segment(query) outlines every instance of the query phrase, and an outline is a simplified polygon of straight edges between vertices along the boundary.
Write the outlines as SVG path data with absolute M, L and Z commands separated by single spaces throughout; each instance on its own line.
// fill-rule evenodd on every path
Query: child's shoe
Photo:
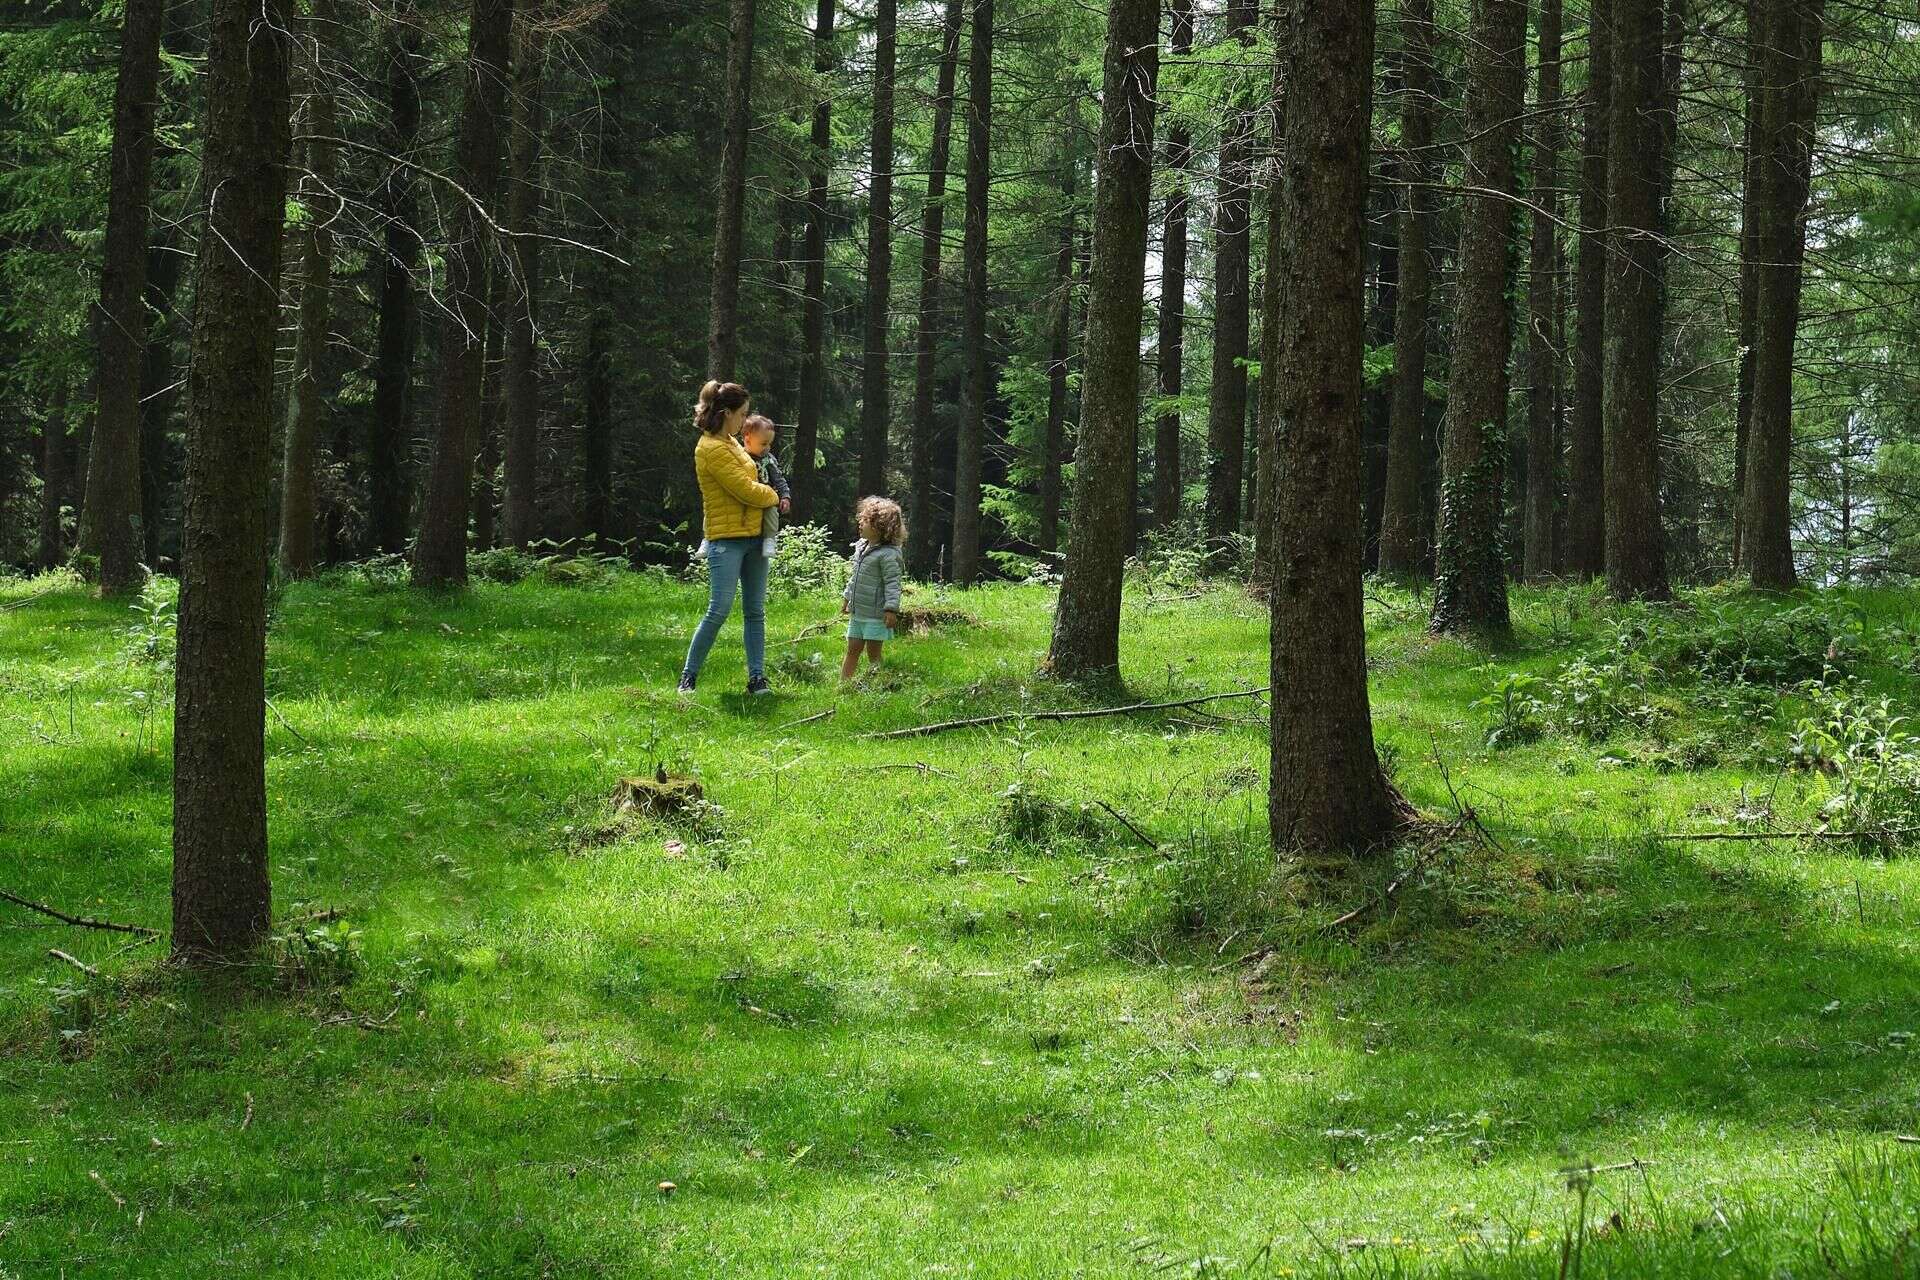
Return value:
M 767 678 L 763 675 L 751 677 L 748 682 L 746 692 L 750 696 L 770 695 L 773 691 Z
M 683 671 L 679 677 L 677 692 L 681 694 L 690 694 L 695 693 L 697 677 L 693 672 Z

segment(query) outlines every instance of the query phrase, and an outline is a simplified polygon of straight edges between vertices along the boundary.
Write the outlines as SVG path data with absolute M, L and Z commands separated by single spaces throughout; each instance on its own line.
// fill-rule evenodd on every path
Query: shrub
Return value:
M 1493 712 L 1494 720 L 1484 734 L 1487 745 L 1496 749 L 1527 744 L 1538 740 L 1545 731 L 1544 719 L 1549 707 L 1537 694 L 1545 682 L 1538 676 L 1510 672 L 1496 683 L 1493 692 L 1475 701 L 1474 707 Z
M 1829 796 L 1820 810 L 1821 825 L 1829 831 L 1858 833 L 1857 842 L 1866 849 L 1884 849 L 1920 842 L 1920 737 L 1908 728 L 1909 718 L 1895 713 L 1891 700 L 1813 681 L 1801 686 L 1810 703 L 1810 713 L 1800 719 L 1789 740 L 1790 762 L 1825 776 Z

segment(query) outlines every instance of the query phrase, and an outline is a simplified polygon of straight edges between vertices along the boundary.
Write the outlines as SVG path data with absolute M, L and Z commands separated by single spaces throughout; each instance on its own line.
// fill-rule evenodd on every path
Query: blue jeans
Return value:
M 736 591 L 743 590 L 743 624 L 749 678 L 763 677 L 765 662 L 765 605 L 769 563 L 763 552 L 763 539 L 758 536 L 711 540 L 708 545 L 710 588 L 708 607 L 692 638 L 684 668 L 685 673 L 697 676 L 732 608 Z

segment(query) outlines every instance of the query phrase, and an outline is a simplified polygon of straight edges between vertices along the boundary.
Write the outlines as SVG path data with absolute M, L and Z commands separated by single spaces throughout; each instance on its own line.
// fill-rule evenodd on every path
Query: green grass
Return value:
M 626 575 L 608 589 L 485 585 L 450 601 L 353 578 L 291 588 L 278 600 L 270 650 L 269 783 L 277 915 L 344 908 L 360 959 L 344 984 L 292 967 L 201 987 L 121 936 L 70 929 L 0 904 L 0 1274 L 421 1276 L 1882 1275 L 1920 1274 L 1920 1148 L 1892 1140 L 1919 1132 L 1920 864 L 1812 844 L 1659 842 L 1649 832 L 1705 829 L 1747 795 L 1770 794 L 1783 822 L 1811 820 L 1823 783 L 1775 770 L 1788 712 L 1675 727 L 1718 735 L 1717 765 L 1669 770 L 1658 741 L 1546 739 L 1494 753 L 1474 701 L 1506 670 L 1548 674 L 1610 618 L 1585 592 L 1516 595 L 1517 638 L 1498 655 L 1425 637 L 1418 604 L 1390 594 L 1371 607 L 1376 729 L 1402 789 L 1443 820 L 1457 791 L 1501 846 L 1451 845 L 1352 928 L 1326 929 L 1413 857 L 1324 886 L 1276 866 L 1264 849 L 1266 742 L 1255 704 L 1224 702 L 1203 715 L 1095 720 L 876 743 L 862 733 L 984 711 L 1077 702 L 1032 674 L 1051 620 L 1044 590 L 995 586 L 943 600 L 978 619 L 892 645 L 884 677 L 850 694 L 800 679 L 816 650 L 830 675 L 840 648 L 827 597 L 776 600 L 769 620 L 781 697 L 744 698 L 735 623 L 688 706 L 669 690 L 700 602 L 696 588 Z M 0 584 L 0 886 L 81 913 L 165 926 L 168 896 L 169 737 L 164 682 L 128 655 L 131 611 L 46 582 Z M 1266 682 L 1265 615 L 1228 589 L 1158 604 L 1130 588 L 1123 653 L 1135 694 L 1223 691 Z M 614 781 L 663 766 L 698 777 L 716 809 L 680 826 L 608 826 Z M 1869 630 L 1912 624 L 1913 596 L 1856 596 Z M 1920 681 L 1871 662 L 1860 675 L 1911 704 Z M 1093 803 L 1105 800 L 1164 845 L 1152 854 Z M 1637 1161 L 1595 1174 L 1583 1201 L 1558 1170 Z M 46 958 L 53 946 L 102 967 L 96 980 Z

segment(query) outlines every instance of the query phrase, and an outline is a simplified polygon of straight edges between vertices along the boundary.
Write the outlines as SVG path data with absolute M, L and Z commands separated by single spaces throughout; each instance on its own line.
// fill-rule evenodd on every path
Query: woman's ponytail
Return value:
M 704 433 L 716 434 L 723 430 L 728 414 L 748 404 L 749 394 L 741 384 L 711 380 L 702 387 L 694 413 L 694 425 Z

